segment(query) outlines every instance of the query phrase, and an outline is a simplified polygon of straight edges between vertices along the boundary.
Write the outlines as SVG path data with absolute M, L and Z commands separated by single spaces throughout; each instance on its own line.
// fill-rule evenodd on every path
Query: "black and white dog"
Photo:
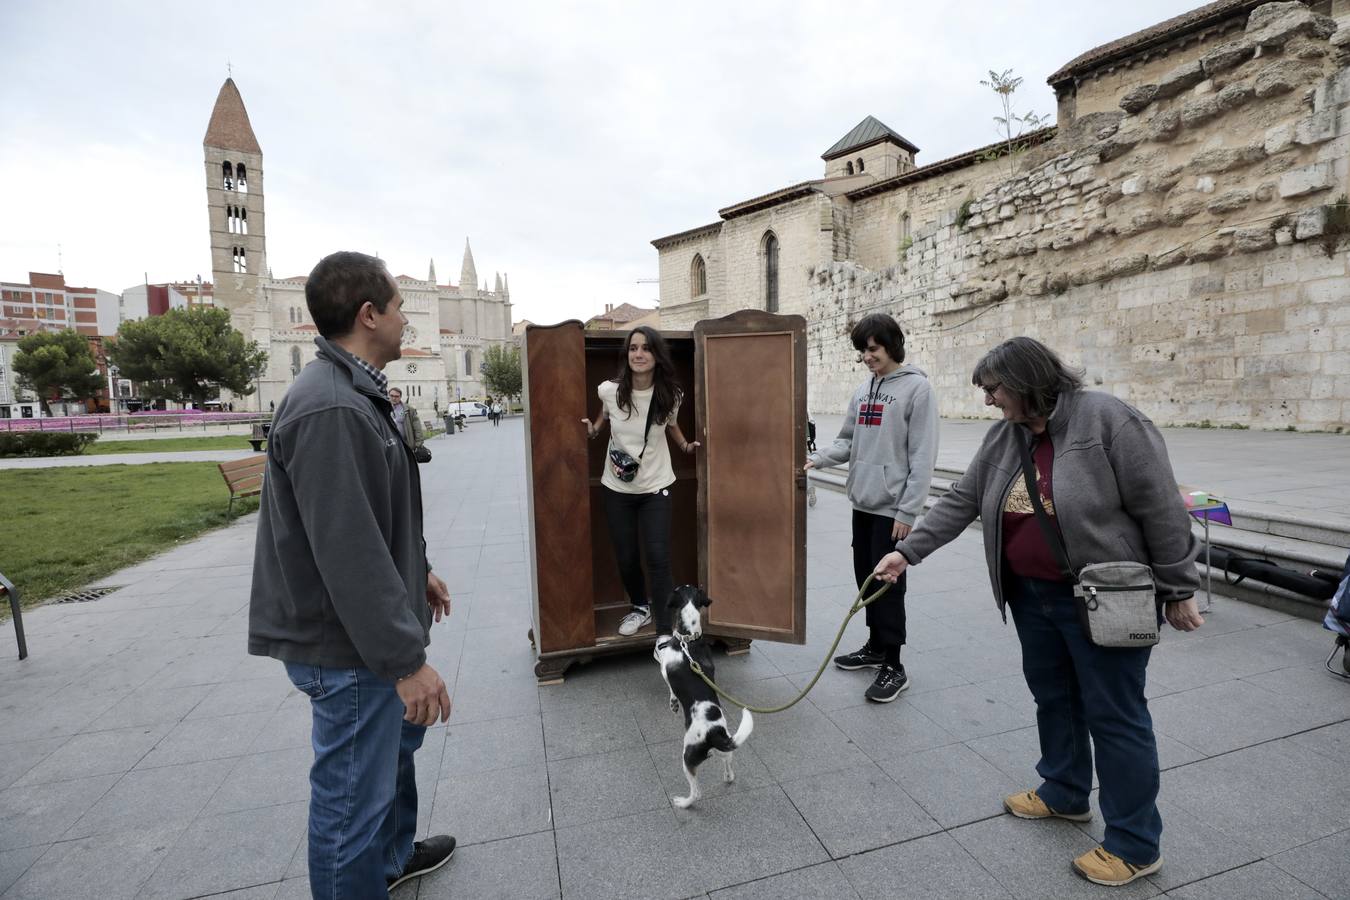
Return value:
M 679 808 L 687 808 L 701 797 L 696 771 L 714 750 L 723 755 L 725 781 L 733 782 L 732 753 L 751 736 L 754 719 L 748 710 L 744 711 L 735 735 L 731 734 L 715 691 L 694 673 L 681 646 L 682 639 L 690 654 L 710 680 L 715 680 L 712 655 L 702 636 L 701 611 L 711 603 L 705 592 L 690 584 L 675 589 L 670 600 L 674 633 L 657 639 L 654 654 L 670 692 L 670 703 L 673 713 L 683 711 L 686 729 L 683 744 L 683 769 L 689 785 L 689 795 L 672 799 Z

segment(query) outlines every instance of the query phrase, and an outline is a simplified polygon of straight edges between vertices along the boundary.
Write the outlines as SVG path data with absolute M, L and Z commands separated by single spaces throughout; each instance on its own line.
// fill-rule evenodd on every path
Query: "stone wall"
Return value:
M 1118 109 L 1080 114 L 1053 141 L 1028 153 L 1011 179 L 999 159 L 858 202 L 845 214 L 852 254 L 817 253 L 818 265 L 784 273 L 783 282 L 784 312 L 801 311 L 810 322 L 810 408 L 837 411 L 862 374 L 846 333 L 859 316 L 876 309 L 896 314 L 910 335 L 911 359 L 931 372 L 945 415 L 983 415 L 982 397 L 969 384 L 969 372 L 982 351 L 1008 336 L 1031 333 L 1087 369 L 1088 382 L 1136 404 L 1159 422 L 1337 429 L 1350 422 L 1350 286 L 1341 234 L 1350 230 L 1350 212 L 1343 201 L 1350 164 L 1350 36 L 1299 3 L 1273 3 L 1256 9 L 1244 30 L 1172 55 L 1167 66 L 1140 66 L 1127 71 L 1149 80 L 1119 85 Z M 729 272 L 757 260 L 748 247 L 726 245 Z M 910 211 L 913 243 L 899 255 L 898 215 Z M 729 279 L 728 293 L 743 305 L 755 292 L 739 290 L 742 277 Z M 789 208 L 805 222 L 811 205 L 797 200 Z

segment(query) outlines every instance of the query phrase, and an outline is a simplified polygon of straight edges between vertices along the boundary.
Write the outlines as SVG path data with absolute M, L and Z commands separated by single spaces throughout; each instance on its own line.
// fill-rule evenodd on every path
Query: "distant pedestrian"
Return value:
M 499 400 L 494 400 L 491 407 L 494 426 L 499 426 L 504 410 L 502 405 Z

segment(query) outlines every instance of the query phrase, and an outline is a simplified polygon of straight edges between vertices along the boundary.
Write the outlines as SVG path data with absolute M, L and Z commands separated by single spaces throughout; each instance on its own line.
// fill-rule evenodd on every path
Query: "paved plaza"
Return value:
M 1000 811 L 1003 794 L 1033 785 L 1037 735 L 1015 635 L 994 611 L 977 533 L 970 532 L 911 573 L 909 644 L 903 658 L 914 686 L 893 705 L 864 704 L 868 674 L 828 671 L 806 701 L 784 714 L 757 717 L 754 735 L 736 755 L 737 781 L 724 786 L 714 764 L 704 770 L 705 799 L 686 812 L 668 802 L 685 788 L 678 761 L 681 731 L 654 663 L 643 653 L 571 669 L 562 686 L 536 687 L 530 644 L 522 421 L 434 439 L 434 460 L 423 469 L 430 560 L 452 588 L 454 615 L 434 630 L 429 659 L 448 683 L 455 704 L 450 724 L 431 729 L 419 758 L 420 830 L 456 834 L 461 848 L 447 868 L 396 891 L 396 898 L 715 898 L 961 898 L 1152 897 L 1296 900 L 1350 895 L 1350 782 L 1350 688 L 1321 669 L 1333 639 L 1315 623 L 1221 598 L 1203 629 L 1187 636 L 1168 630 L 1148 672 L 1162 766 L 1163 870 L 1122 890 L 1094 887 L 1070 874 L 1069 860 L 1100 839 L 1100 823 L 1018 821 Z M 96 602 L 42 607 L 26 613 L 31 658 L 17 662 L 9 623 L 0 628 L 0 898 L 298 898 L 308 896 L 305 839 L 309 711 L 276 662 L 245 655 L 254 515 L 237 523 L 110 577 L 121 589 Z M 852 597 L 847 500 L 822 490 L 808 517 L 808 643 L 802 647 L 757 642 L 744 657 L 717 657 L 719 681 L 748 700 L 770 703 L 793 694 L 815 671 Z M 1345 499 L 1344 437 L 1168 431 L 1182 478 L 1236 478 L 1232 455 L 1249 440 L 1311 439 L 1308 461 L 1286 450 L 1279 461 L 1301 500 L 1317 494 L 1305 481 L 1317 471 Z M 945 424 L 943 464 L 964 465 L 959 443 L 983 424 Z M 859 616 L 844 641 L 851 650 L 866 632 Z M 1279 494 L 1273 477 L 1251 493 Z

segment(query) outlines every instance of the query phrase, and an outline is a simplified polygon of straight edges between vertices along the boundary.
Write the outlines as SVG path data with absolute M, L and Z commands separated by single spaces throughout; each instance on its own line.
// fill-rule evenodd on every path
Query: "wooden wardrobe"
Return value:
M 801 644 L 805 642 L 806 444 L 806 343 L 804 318 L 744 310 L 720 319 L 700 321 L 691 332 L 664 331 L 685 396 L 677 420 L 686 437 L 703 443 L 696 456 L 670 453 L 677 480 L 672 487 L 672 583 L 700 583 L 713 601 L 706 615 L 705 632 L 722 640 L 731 652 L 746 651 L 752 638 Z M 582 418 L 593 418 L 599 408 L 596 386 L 614 376 L 625 352 L 626 331 L 587 331 L 574 320 L 551 326 L 527 326 L 522 357 L 525 407 L 527 489 L 533 601 L 531 639 L 537 651 L 536 675 L 541 683 L 557 683 L 570 665 L 604 654 L 650 649 L 655 636 L 651 624 L 631 638 L 618 635 L 617 626 L 630 607 L 618 575 L 603 508 L 600 479 L 608 445 L 607 439 L 588 440 Z

